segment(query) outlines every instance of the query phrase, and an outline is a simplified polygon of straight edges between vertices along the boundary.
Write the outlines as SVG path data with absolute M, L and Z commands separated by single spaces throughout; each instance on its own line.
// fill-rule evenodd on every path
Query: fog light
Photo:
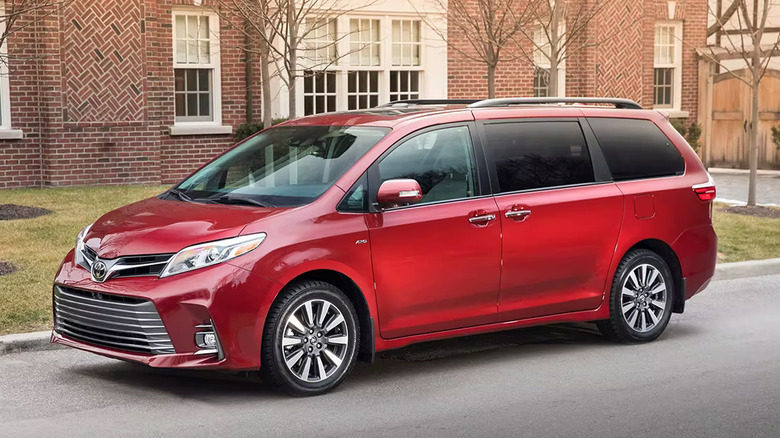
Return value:
M 195 339 L 196 345 L 200 348 L 204 348 L 213 349 L 217 347 L 217 338 L 215 332 L 200 332 L 195 334 Z

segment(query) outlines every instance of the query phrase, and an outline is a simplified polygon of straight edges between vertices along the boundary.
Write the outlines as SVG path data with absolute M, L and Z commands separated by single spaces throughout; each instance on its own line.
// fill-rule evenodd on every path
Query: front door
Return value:
M 472 125 L 467 124 L 427 131 L 404 141 L 378 162 L 369 172 L 374 182 L 371 186 L 375 196 L 379 183 L 388 179 L 409 178 L 417 180 L 422 189 L 423 197 L 420 203 L 367 214 L 381 335 L 386 339 L 495 322 L 497 315 L 497 304 L 500 273 L 500 225 L 495 201 L 489 196 L 481 196 L 472 143 Z
M 620 229 L 623 210 L 623 195 L 613 182 L 604 180 L 595 172 L 591 155 L 579 122 L 575 119 L 485 124 L 486 150 L 493 177 L 503 234 L 502 247 L 503 266 L 499 299 L 499 319 L 505 321 L 593 309 L 601 304 L 606 280 Z

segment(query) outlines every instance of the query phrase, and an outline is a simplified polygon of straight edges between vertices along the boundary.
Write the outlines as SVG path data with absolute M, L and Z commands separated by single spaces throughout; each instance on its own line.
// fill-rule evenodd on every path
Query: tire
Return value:
M 266 384 L 295 396 L 309 396 L 323 394 L 337 387 L 354 367 L 359 349 L 359 322 L 353 305 L 342 291 L 331 284 L 320 281 L 302 281 L 289 286 L 283 290 L 269 311 L 264 328 L 261 353 L 261 377 Z
M 652 341 L 662 334 L 670 319 L 676 290 L 671 272 L 665 261 L 655 252 L 644 249 L 636 249 L 628 252 L 620 263 L 614 277 L 610 295 L 610 319 L 597 322 L 600 331 L 607 337 L 623 343 L 639 343 Z

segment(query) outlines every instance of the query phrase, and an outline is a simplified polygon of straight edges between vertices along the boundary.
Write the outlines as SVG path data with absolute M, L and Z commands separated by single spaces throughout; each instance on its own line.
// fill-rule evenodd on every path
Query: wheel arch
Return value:
M 683 313 L 685 301 L 685 285 L 679 258 L 671 246 L 665 242 L 658 239 L 650 238 L 638 242 L 626 250 L 619 260 L 622 260 L 632 249 L 644 249 L 649 250 L 657 254 L 665 261 L 671 272 L 673 277 L 675 294 L 674 295 L 672 309 L 673 313 Z
M 375 349 L 374 326 L 374 321 L 366 299 L 365 295 L 355 281 L 347 275 L 337 271 L 329 269 L 315 269 L 300 274 L 289 281 L 283 286 L 282 290 L 297 282 L 307 280 L 313 280 L 325 282 L 334 285 L 344 292 L 354 307 L 357 314 L 360 327 L 360 340 L 358 354 L 358 360 L 371 363 L 374 357 Z M 277 296 L 274 301 L 279 297 Z

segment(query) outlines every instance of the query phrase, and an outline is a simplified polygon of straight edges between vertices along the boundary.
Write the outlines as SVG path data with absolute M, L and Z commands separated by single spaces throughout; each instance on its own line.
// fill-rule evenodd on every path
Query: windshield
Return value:
M 248 140 L 201 169 L 176 187 L 177 197 L 182 200 L 201 202 L 243 203 L 251 205 L 289 207 L 310 203 L 322 194 L 362 156 L 391 130 L 385 128 L 346 126 L 305 126 L 283 127 L 268 130 Z

